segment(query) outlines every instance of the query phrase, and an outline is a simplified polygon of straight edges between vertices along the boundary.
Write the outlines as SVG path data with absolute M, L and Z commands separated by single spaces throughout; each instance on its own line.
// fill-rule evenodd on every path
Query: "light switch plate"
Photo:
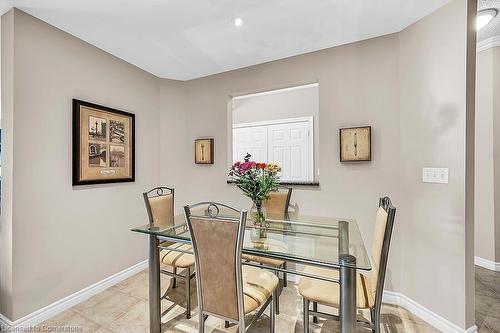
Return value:
M 448 183 L 449 169 L 447 168 L 423 168 L 422 171 L 422 181 L 426 183 L 435 183 L 446 184 Z

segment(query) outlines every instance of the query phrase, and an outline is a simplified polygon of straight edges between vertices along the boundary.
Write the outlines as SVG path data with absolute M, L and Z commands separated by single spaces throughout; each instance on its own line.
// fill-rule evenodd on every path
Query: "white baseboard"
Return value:
M 475 265 L 494 271 L 500 272 L 500 262 L 496 262 L 492 261 L 479 257 L 476 256 L 475 259 Z
M 475 325 L 473 325 L 473 326 L 469 328 L 466 331 L 465 329 L 465 333 L 478 333 L 478 327 Z
M 14 321 L 7 318 L 2 314 L 0 314 L 0 326 L 8 331 L 14 329 L 28 328 L 36 325 L 74 306 L 112 286 L 133 275 L 147 268 L 148 261 L 145 260 L 87 287 L 34 312 Z
M 404 295 L 396 292 L 388 291 L 384 291 L 383 298 L 383 302 L 386 303 L 399 306 L 409 311 L 439 330 L 446 333 L 477 333 L 477 328 L 475 325 L 465 330 L 453 323 L 428 309 Z

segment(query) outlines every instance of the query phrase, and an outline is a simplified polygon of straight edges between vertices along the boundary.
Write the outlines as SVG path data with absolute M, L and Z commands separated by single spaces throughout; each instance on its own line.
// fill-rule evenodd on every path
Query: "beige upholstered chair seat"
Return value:
M 160 262 L 166 265 L 178 268 L 185 268 L 193 266 L 195 262 L 194 255 L 170 250 L 163 249 L 160 252 Z M 192 246 L 188 244 L 165 242 L 160 245 L 167 247 L 179 249 L 192 252 Z
M 304 277 L 300 279 L 298 288 L 299 292 L 305 299 L 322 304 L 339 308 L 340 300 L 340 285 L 337 283 Z M 371 290 L 367 279 L 364 275 L 357 273 L 357 308 L 369 308 L 374 306 L 374 294 Z M 339 279 L 339 272 L 338 270 L 315 267 L 307 267 L 305 271 L 307 273 L 330 278 Z
M 242 269 L 243 281 L 244 307 L 245 314 L 255 310 L 266 302 L 266 301 L 271 295 L 277 286 L 279 281 L 276 275 L 263 269 L 250 266 L 243 265 Z

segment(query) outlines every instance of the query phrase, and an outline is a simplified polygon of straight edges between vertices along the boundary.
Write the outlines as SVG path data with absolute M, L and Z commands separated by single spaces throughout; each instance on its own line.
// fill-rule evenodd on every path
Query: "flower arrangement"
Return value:
M 259 163 L 252 161 L 250 161 L 251 155 L 247 154 L 245 157 L 244 162 L 238 162 L 234 163 L 230 170 L 229 174 L 235 182 L 237 187 L 242 190 L 244 194 L 250 198 L 254 202 L 254 207 L 252 207 L 251 213 L 254 223 L 262 227 L 265 223 L 265 217 L 263 204 L 268 198 L 270 192 L 278 190 L 279 173 L 281 169 L 278 165 L 274 164 Z

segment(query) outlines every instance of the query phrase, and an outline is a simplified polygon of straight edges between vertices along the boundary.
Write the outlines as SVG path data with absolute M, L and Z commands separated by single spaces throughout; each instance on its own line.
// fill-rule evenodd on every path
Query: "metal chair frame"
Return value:
M 278 188 L 282 189 L 286 189 L 288 191 L 285 206 L 285 213 L 284 211 L 285 216 L 288 216 L 289 212 L 289 206 L 291 198 L 292 192 L 292 187 L 282 186 L 284 185 L 278 185 Z M 287 287 L 288 286 L 287 279 L 287 273 L 283 271 L 283 287 Z M 286 271 L 287 267 L 287 262 L 285 261 L 281 267 L 282 268 Z M 279 315 L 279 300 L 277 300 L 278 304 L 278 312 L 277 312 Z
M 285 207 L 285 215 L 288 215 L 289 211 L 288 211 L 291 198 L 291 196 L 293 188 L 291 187 L 286 186 L 282 185 L 278 185 L 278 189 L 284 189 L 288 191 L 287 196 Z
M 380 265 L 377 280 L 375 299 L 374 307 L 370 308 L 370 322 L 362 320 L 357 321 L 371 329 L 373 333 L 380 333 L 380 314 L 382 302 L 383 291 L 390 245 L 395 217 L 396 209 L 392 204 L 389 197 L 386 196 L 379 199 L 379 207 L 382 207 L 388 214 L 382 247 L 382 251 L 380 259 Z M 317 317 L 339 320 L 339 316 L 317 311 L 318 302 L 312 302 L 304 298 L 303 300 L 304 332 L 309 332 L 309 316 L 313 315 L 313 322 L 317 323 Z M 313 310 L 310 310 L 310 303 L 313 303 Z
M 172 277 L 172 288 L 176 289 L 177 285 L 177 279 L 183 279 L 186 283 L 186 318 L 189 319 L 191 318 L 191 281 L 196 275 L 194 271 L 189 267 L 185 269 L 185 274 L 183 275 L 177 273 L 177 267 L 172 267 L 172 272 L 162 269 L 160 269 L 160 272 L 165 275 Z M 151 225 L 153 225 L 154 221 L 153 215 L 151 209 L 149 199 L 152 198 L 161 196 L 172 195 L 172 202 L 173 208 L 172 213 L 174 213 L 175 201 L 175 192 L 174 188 L 164 187 L 166 186 L 160 186 L 143 193 L 143 197 L 144 199 L 149 220 Z M 167 292 L 160 298 L 165 300 L 167 297 Z M 165 248 L 160 245 L 158 252 Z
M 202 290 L 203 288 L 200 274 L 196 275 L 198 302 L 199 328 L 199 332 L 204 333 L 205 326 L 204 323 L 208 316 L 213 316 L 238 325 L 240 331 L 247 331 L 262 314 L 265 309 L 270 305 L 270 332 L 274 333 L 275 329 L 275 304 L 274 299 L 277 295 L 277 288 L 274 291 L 249 322 L 247 326 L 245 323 L 244 300 L 243 289 L 242 262 L 241 258 L 246 221 L 247 211 L 234 208 L 224 204 L 213 202 L 202 202 L 188 206 L 184 206 L 185 219 L 190 233 L 195 259 L 195 269 L 199 271 L 200 264 L 196 242 L 196 238 L 192 232 L 191 217 L 209 220 L 223 220 L 238 224 L 237 241 L 235 251 L 235 261 L 237 292 L 238 316 L 238 321 L 221 315 L 205 311 L 203 307 Z M 220 206 L 239 213 L 239 218 L 219 217 Z M 201 206 L 207 206 L 206 215 L 202 216 L 191 215 L 191 209 Z

